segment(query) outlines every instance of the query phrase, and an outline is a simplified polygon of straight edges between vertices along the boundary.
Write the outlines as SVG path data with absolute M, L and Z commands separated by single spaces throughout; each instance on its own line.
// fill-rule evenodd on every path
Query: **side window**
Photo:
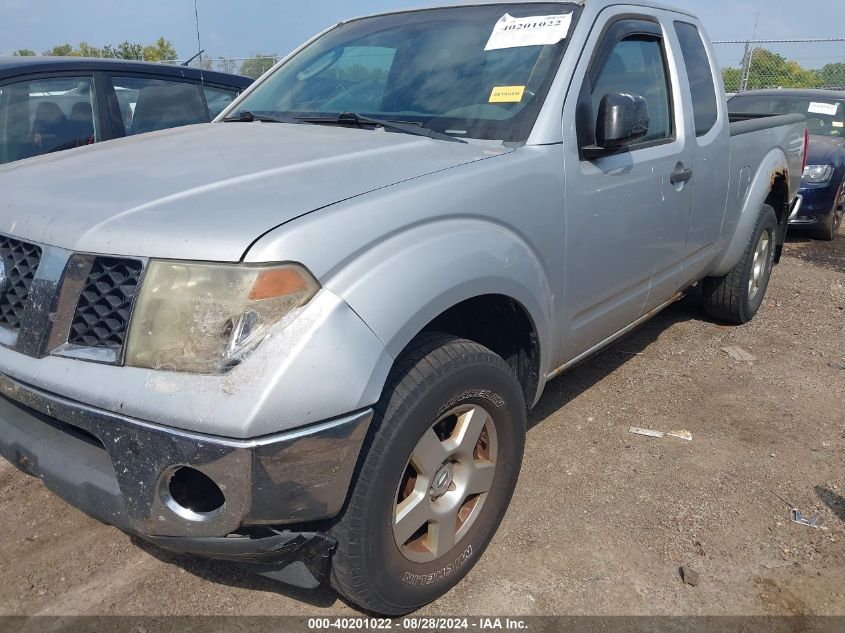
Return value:
M 694 25 L 682 22 L 675 22 L 675 28 L 679 39 L 683 57 L 690 85 L 697 136 L 702 136 L 709 132 L 717 122 L 718 116 L 717 96 L 710 62 L 700 33 Z
M 193 83 L 138 77 L 126 77 L 114 76 L 112 82 L 119 105 L 124 128 L 127 136 L 182 126 L 206 122 L 207 116 L 199 85 Z
M 238 96 L 239 92 L 235 90 L 204 86 L 203 89 L 210 118 L 209 120 L 214 118 L 233 102 L 236 97 Z
M 61 77 L 23 81 L 5 85 L 0 88 L 0 164 L 93 143 L 100 139 L 95 112 L 94 82 L 92 77 Z
M 673 131 L 668 73 L 665 62 L 662 39 L 651 35 L 633 35 L 617 43 L 604 62 L 592 86 L 593 126 L 594 130 L 601 101 L 607 93 L 624 93 L 635 94 L 645 98 L 648 105 L 649 117 L 649 133 L 638 142 L 642 143 L 658 141 L 671 138 Z

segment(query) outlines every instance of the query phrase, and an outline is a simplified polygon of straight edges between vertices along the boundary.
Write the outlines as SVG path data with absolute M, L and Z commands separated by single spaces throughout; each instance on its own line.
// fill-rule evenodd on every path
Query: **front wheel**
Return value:
M 704 279 L 703 285 L 703 298 L 705 311 L 713 318 L 733 324 L 744 324 L 753 319 L 762 304 L 770 279 L 774 264 L 778 223 L 775 211 L 770 205 L 763 205 L 750 240 L 742 257 L 735 267 L 725 277 Z
M 434 600 L 456 585 L 475 565 L 495 533 L 505 513 L 517 481 L 523 455 L 526 413 L 522 388 L 506 361 L 478 343 L 438 334 L 422 336 L 396 364 L 377 408 L 373 426 L 359 460 L 358 475 L 346 506 L 331 532 L 339 541 L 332 565 L 332 585 L 346 598 L 369 611 L 386 615 L 404 615 Z

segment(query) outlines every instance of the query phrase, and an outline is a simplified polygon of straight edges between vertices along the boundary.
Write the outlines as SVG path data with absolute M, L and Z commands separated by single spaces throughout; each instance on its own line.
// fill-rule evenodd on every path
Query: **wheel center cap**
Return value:
M 441 496 L 449 490 L 453 480 L 453 471 L 452 464 L 443 464 L 435 473 L 430 490 L 431 495 L 436 498 Z

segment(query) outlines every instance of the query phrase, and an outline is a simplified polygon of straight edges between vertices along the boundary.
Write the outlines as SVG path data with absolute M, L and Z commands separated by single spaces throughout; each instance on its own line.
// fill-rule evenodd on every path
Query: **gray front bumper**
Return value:
M 371 409 L 280 435 L 247 440 L 236 440 L 181 431 L 107 412 L 36 389 L 0 373 L 0 453 L 24 471 L 40 477 L 48 488 L 91 516 L 137 535 L 160 537 L 224 537 L 245 526 L 295 524 L 333 517 L 343 505 L 360 449 L 372 417 Z M 186 511 L 168 494 L 168 482 L 174 468 L 182 466 L 199 470 L 217 484 L 226 499 L 221 508 L 205 514 Z

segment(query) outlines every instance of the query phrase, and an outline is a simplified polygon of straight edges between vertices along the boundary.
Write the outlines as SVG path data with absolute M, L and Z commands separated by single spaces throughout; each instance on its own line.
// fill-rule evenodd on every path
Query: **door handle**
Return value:
M 679 165 L 674 172 L 670 175 L 670 181 L 672 185 L 688 182 L 693 176 L 693 168 L 686 168 L 681 165 Z

